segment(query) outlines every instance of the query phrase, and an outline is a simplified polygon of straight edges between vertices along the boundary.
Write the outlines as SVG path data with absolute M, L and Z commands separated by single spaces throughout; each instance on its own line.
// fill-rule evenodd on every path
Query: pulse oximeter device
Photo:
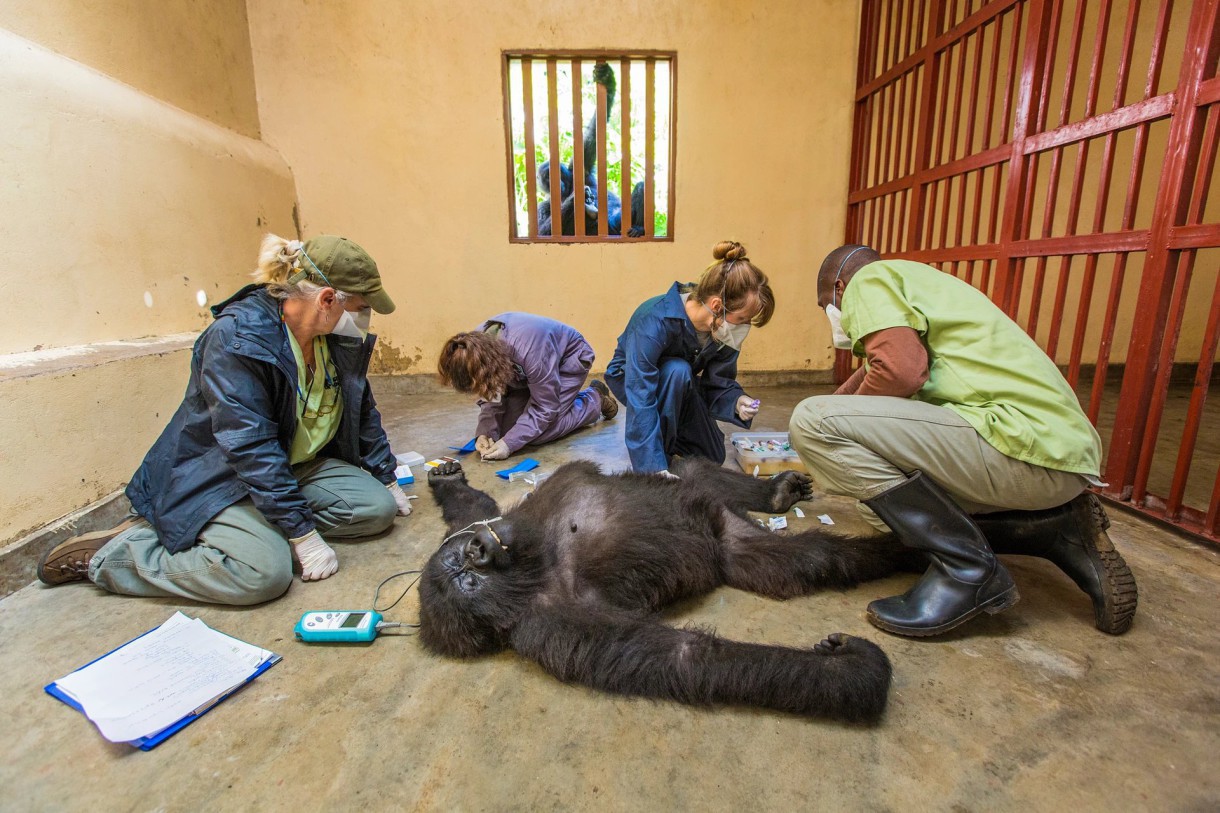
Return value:
M 378 611 L 314 611 L 306 612 L 295 625 L 294 632 L 297 639 L 306 642 L 341 642 L 364 643 L 373 641 L 377 636 L 382 616 Z

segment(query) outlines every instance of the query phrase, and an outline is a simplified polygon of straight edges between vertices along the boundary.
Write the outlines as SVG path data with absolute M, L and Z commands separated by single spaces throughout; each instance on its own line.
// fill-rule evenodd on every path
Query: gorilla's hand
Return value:
M 447 461 L 428 470 L 428 480 L 430 486 L 442 482 L 456 481 L 465 483 L 466 479 L 460 462 L 456 461 Z
M 784 471 L 774 476 L 770 481 L 771 491 L 769 510 L 773 513 L 779 514 L 787 512 L 790 508 L 798 502 L 812 499 L 813 493 L 812 477 L 804 473 L 793 471 Z
M 591 187 L 587 185 L 584 187 L 585 193 L 585 208 L 586 216 L 596 219 L 599 211 L 598 209 L 597 192 Z

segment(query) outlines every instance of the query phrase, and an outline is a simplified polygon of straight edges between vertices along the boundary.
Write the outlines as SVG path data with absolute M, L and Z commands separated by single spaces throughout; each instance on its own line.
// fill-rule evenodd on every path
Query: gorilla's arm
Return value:
M 645 187 L 644 182 L 638 182 L 633 189 L 631 196 L 631 211 L 632 213 L 631 224 L 628 234 L 631 237 L 640 237 L 645 235 L 644 219 L 645 215 L 644 208 L 645 200 L 644 193 Z
M 447 462 L 429 470 L 428 482 L 432 495 L 442 510 L 442 515 L 448 526 L 448 534 L 464 528 L 472 523 L 498 516 L 500 512 L 496 502 L 487 494 L 475 489 L 468 484 L 460 464 L 456 462 Z
M 617 80 L 613 68 L 607 63 L 599 63 L 594 66 L 593 75 L 594 82 L 604 85 L 606 89 L 606 105 L 608 118 L 615 100 L 617 89 Z M 586 125 L 583 138 L 584 166 L 587 174 L 591 174 L 597 158 L 597 151 L 596 142 L 598 122 L 596 114 Z
M 549 198 L 539 205 L 538 214 L 539 224 L 537 233 L 541 236 L 547 236 L 551 235 L 552 225 L 550 200 Z
M 777 514 L 785 513 L 798 502 L 812 499 L 813 493 L 812 477 L 802 472 L 784 471 L 770 478 L 756 478 L 737 470 L 724 467 L 706 459 L 686 456 L 674 458 L 671 471 L 682 479 L 685 490 L 701 493 L 739 513 L 746 511 L 767 512 Z
M 527 614 L 510 633 L 513 648 L 565 682 L 574 682 L 605 691 L 701 705 L 719 704 L 760 706 L 786 712 L 858 722 L 875 722 L 884 712 L 892 668 L 882 650 L 868 641 L 837 632 L 810 650 L 735 642 L 698 629 L 677 629 L 636 616 L 582 604 L 550 606 Z

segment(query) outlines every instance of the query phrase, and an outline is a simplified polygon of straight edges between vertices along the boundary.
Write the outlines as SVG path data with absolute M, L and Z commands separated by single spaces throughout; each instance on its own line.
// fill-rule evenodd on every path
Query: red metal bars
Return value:
M 1138 298 L 1147 316 L 1135 321 L 1105 477 L 1112 483 L 1107 493 L 1139 503 L 1144 498 L 1158 434 L 1194 251 L 1186 250 L 1187 262 L 1181 262 L 1182 251 L 1169 244 L 1171 226 L 1183 223 L 1188 213 L 1189 198 L 1202 144 L 1197 134 L 1202 116 L 1197 104 L 1199 84 L 1213 71 L 1220 42 L 1217 14 L 1220 0 L 1195 0 L 1188 27 L 1188 43 L 1175 93 L 1177 109 L 1170 122 L 1169 144 L 1157 194 L 1151 229 L 1151 243 Z M 1151 69 L 1149 85 L 1155 85 L 1155 69 Z M 1214 162 L 1214 151 L 1208 157 Z
M 1204 471 L 1210 498 L 1189 483 L 1220 335 L 1220 281 L 1210 290 L 1189 290 L 1199 249 L 1220 247 L 1220 212 L 1206 212 L 1220 132 L 1219 0 L 1180 1 L 1176 27 L 1171 0 L 866 0 L 862 16 L 846 240 L 871 244 L 884 254 L 920 259 L 981 288 L 1010 314 L 1027 313 L 1025 323 L 1077 385 L 1094 361 L 1087 415 L 1098 421 L 1115 359 L 1124 366 L 1113 431 L 1107 439 L 1107 497 L 1129 499 L 1136 508 L 1216 539 L 1220 512 L 1220 471 Z M 1179 444 L 1175 447 L 1160 428 L 1183 321 L 1190 318 L 1201 346 L 1182 349 L 1194 369 L 1194 384 Z M 1139 273 L 1138 301 L 1131 300 L 1130 270 Z M 849 357 L 836 356 L 836 375 L 846 375 Z M 1129 324 L 1132 336 L 1126 349 L 1114 346 Z M 1113 80 L 1113 101 L 1107 110 L 1100 98 Z M 1148 155 L 1150 144 L 1166 144 L 1164 158 Z M 1185 53 L 1179 69 L 1173 62 L 1182 41 Z

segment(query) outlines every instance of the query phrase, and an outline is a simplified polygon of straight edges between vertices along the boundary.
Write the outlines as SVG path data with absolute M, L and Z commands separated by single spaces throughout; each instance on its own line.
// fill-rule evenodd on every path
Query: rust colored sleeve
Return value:
M 867 373 L 867 369 L 862 365 L 832 394 L 837 395 L 848 395 L 855 394 L 864 378 Z
M 858 395 L 879 395 L 906 398 L 917 392 L 928 379 L 929 371 L 928 353 L 918 333 L 910 327 L 894 327 L 877 331 L 864 337 L 862 341 L 867 355 L 867 372 L 861 379 L 854 392 Z M 844 386 L 854 380 L 854 375 Z

